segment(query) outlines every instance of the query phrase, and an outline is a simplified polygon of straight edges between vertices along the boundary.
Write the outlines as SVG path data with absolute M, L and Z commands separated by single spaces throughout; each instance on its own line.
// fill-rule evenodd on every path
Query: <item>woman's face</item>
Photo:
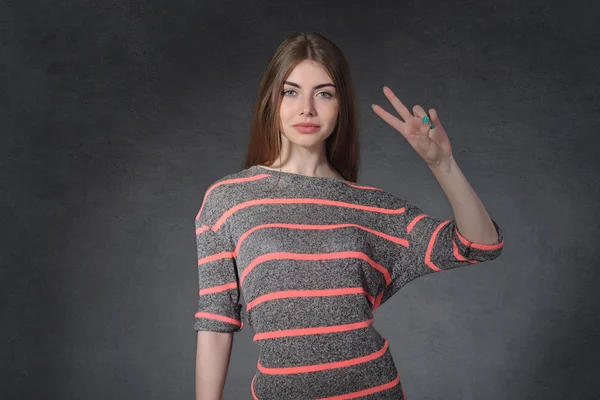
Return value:
M 333 85 L 333 81 L 323 66 L 317 62 L 306 60 L 296 66 L 286 80 L 282 89 L 282 99 L 279 112 L 283 135 L 291 144 L 306 147 L 313 147 L 322 146 L 326 138 L 332 133 L 337 121 L 339 105 L 336 89 Z M 306 122 L 319 125 L 318 129 L 312 133 L 303 133 L 297 130 L 293 125 Z

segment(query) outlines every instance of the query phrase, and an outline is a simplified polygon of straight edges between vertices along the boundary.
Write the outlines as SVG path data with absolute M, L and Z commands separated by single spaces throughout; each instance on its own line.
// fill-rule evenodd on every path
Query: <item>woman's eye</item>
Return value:
M 329 96 L 320 96 L 323 97 L 327 97 L 325 98 L 333 97 L 333 95 L 331 93 L 327 92 L 321 92 L 318 94 L 326 94 Z M 289 92 L 293 92 L 295 93 L 297 91 L 290 89 L 283 91 L 283 93 L 281 94 L 285 95 Z

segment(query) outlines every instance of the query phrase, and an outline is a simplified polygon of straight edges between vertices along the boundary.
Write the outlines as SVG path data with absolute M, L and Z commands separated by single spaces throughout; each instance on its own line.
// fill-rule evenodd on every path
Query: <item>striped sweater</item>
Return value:
M 404 399 L 400 378 L 390 352 L 388 340 L 381 336 L 373 326 L 374 312 L 407 283 L 423 275 L 494 259 L 502 253 L 504 235 L 493 219 L 499 238 L 495 245 L 474 244 L 461 235 L 454 220 L 442 220 L 423 213 L 419 208 L 384 190 L 334 178 L 313 177 L 254 166 L 221 178 L 208 188 L 195 220 L 198 258 L 199 298 L 194 327 L 196 331 L 236 332 L 249 325 L 259 348 L 257 367 L 249 388 L 252 399 L 269 400 L 296 399 Z M 241 295 L 247 305 L 242 314 Z

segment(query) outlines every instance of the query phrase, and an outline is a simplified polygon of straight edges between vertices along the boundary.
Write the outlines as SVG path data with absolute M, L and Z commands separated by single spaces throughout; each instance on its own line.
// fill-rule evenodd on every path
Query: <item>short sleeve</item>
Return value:
M 382 304 L 407 283 L 419 277 L 427 274 L 479 263 L 498 258 L 502 252 L 504 244 L 504 235 L 498 224 L 492 219 L 498 238 L 494 244 L 482 244 L 471 242 L 461 234 L 455 220 L 445 220 L 427 215 L 416 206 L 405 202 L 405 212 L 399 216 L 398 221 L 406 226 L 405 231 L 408 247 L 399 248 L 400 252 L 389 261 L 392 266 L 392 272 L 391 281 L 383 291 L 379 305 Z
M 243 327 L 241 316 L 241 310 L 239 286 L 239 282 L 234 254 L 234 246 L 228 234 L 227 226 L 222 226 L 216 232 L 212 229 L 215 217 L 218 217 L 218 211 L 210 195 L 205 200 L 195 220 L 199 286 L 199 295 L 194 327 L 195 331 L 210 331 L 230 333 L 240 331 Z

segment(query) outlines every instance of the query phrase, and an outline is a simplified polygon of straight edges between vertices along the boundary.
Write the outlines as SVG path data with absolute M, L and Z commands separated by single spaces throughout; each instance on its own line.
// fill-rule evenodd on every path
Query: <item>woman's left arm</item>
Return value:
M 431 108 L 428 115 L 420 105 L 414 105 L 413 110 L 414 116 L 390 88 L 384 86 L 383 92 L 403 120 L 398 119 L 379 106 L 374 104 L 372 106 L 373 111 L 401 134 L 428 165 L 451 203 L 458 229 L 464 238 L 473 243 L 484 244 L 496 244 L 499 238 L 493 223 L 479 198 L 464 176 L 453 157 L 449 138 L 440 120 L 436 110 Z

